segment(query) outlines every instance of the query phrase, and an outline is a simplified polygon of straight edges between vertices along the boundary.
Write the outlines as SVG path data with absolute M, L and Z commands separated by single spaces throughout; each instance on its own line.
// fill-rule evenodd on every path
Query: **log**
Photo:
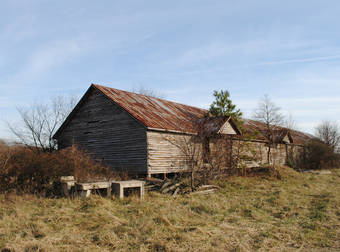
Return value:
M 154 190 L 155 190 L 159 187 L 156 185 L 146 185 L 148 186 L 144 186 L 145 190 L 149 191 Z
M 220 187 L 215 185 L 202 185 L 197 189 L 205 189 L 209 188 L 220 189 Z
M 163 181 L 165 180 L 155 178 L 153 177 L 147 177 L 146 180 L 150 182 L 155 184 L 159 184 L 159 185 L 165 182 Z
M 204 194 L 202 195 L 207 194 L 214 193 L 216 190 L 217 189 L 207 189 L 209 190 L 197 191 L 190 193 L 193 195 Z
M 170 181 L 167 181 L 169 182 L 166 182 L 161 186 L 160 191 L 164 190 L 166 188 L 172 184 L 174 182 Z
M 178 193 L 180 188 L 178 187 L 177 187 L 173 194 L 173 196 L 176 196 Z
M 176 184 L 175 184 L 171 186 L 170 186 L 162 191 L 162 193 L 166 193 L 176 188 L 178 188 L 181 184 L 182 183 L 178 183 Z

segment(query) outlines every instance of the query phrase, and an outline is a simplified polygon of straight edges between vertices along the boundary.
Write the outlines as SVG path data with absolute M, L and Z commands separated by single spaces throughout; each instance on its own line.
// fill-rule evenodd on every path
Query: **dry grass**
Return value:
M 115 199 L 111 200 L 95 196 L 87 200 L 75 199 L 49 199 L 32 196 L 0 195 L 0 248 L 14 249 L 16 251 L 110 251 L 114 250 L 123 251 L 129 250 L 134 251 L 270 251 L 340 251 L 340 170 L 333 170 L 331 175 L 299 174 L 288 168 L 281 168 L 282 180 L 277 180 L 265 177 L 232 177 L 225 181 L 215 181 L 223 189 L 214 195 L 186 195 L 174 197 L 152 193 L 147 195 L 144 202 L 132 197 L 122 200 Z

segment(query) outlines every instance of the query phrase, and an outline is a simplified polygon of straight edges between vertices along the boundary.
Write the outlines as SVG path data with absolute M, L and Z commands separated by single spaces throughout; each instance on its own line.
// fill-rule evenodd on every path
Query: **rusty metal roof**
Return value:
M 236 125 L 230 117 L 219 117 L 215 118 L 207 117 L 208 111 L 203 109 L 144 95 L 134 93 L 95 84 L 92 84 L 89 90 L 94 87 L 101 92 L 126 111 L 133 117 L 144 125 L 149 129 L 195 134 L 199 132 L 203 128 L 212 132 L 216 132 L 222 127 L 225 122 L 229 121 L 237 134 L 241 134 Z M 265 124 L 258 121 L 247 119 L 243 119 L 244 123 L 242 126 L 242 138 L 251 138 L 261 141 L 268 141 L 265 131 Z M 290 130 L 289 137 L 293 139 L 293 143 L 302 145 L 309 141 L 313 136 L 298 131 Z M 54 139 L 58 135 L 72 117 L 74 112 L 81 103 L 80 101 L 63 124 L 54 135 Z M 282 131 L 278 130 L 280 134 L 279 138 L 283 138 L 286 134 L 282 135 Z
M 197 133 L 196 124 L 197 120 L 203 117 L 208 112 L 207 110 L 194 107 L 173 102 L 149 96 L 134 93 L 94 84 L 91 85 L 99 90 L 135 118 L 149 128 L 190 133 Z
M 274 141 L 277 142 L 281 142 L 286 135 L 291 139 L 293 143 L 299 145 L 303 145 L 313 138 L 313 136 L 299 131 L 293 130 L 288 129 L 284 127 L 276 126 L 274 132 Z M 257 140 L 264 141 L 268 142 L 268 135 L 267 131 L 266 126 L 264 123 L 257 121 L 248 119 L 244 119 L 243 129 L 243 133 L 244 137 L 252 137 L 256 139 Z

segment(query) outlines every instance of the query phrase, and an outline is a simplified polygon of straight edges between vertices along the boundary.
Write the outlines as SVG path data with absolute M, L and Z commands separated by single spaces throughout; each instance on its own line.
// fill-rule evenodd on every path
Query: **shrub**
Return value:
M 302 152 L 294 159 L 296 160 L 291 161 L 291 165 L 295 168 L 301 169 L 323 169 L 338 168 L 340 161 L 340 154 L 334 152 L 333 148 L 320 141 L 316 140 L 311 140 L 305 147 L 304 152 Z
M 11 191 L 43 194 L 50 193 L 55 194 L 56 190 L 56 185 L 59 180 L 60 176 L 72 175 L 79 181 L 94 180 L 114 177 L 115 175 L 109 168 L 93 160 L 89 155 L 73 146 L 73 147 L 50 153 L 36 151 L 23 146 L 9 146 L 0 142 L 0 192 L 6 192 Z

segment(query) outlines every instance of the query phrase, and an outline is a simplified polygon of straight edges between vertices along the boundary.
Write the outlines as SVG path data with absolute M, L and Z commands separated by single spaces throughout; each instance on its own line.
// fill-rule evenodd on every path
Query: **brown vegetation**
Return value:
M 310 141 L 304 148 L 304 151 L 299 154 L 295 159 L 289 160 L 290 166 L 296 169 L 302 169 L 306 170 L 315 169 L 325 169 L 340 168 L 340 153 L 335 153 L 333 147 L 326 144 L 325 143 L 315 139 Z
M 109 178 L 115 175 L 106 167 L 92 160 L 85 152 L 81 151 L 74 146 L 63 150 L 50 153 L 46 152 L 41 152 L 22 146 L 9 146 L 0 142 L 0 192 L 7 192 L 11 191 L 31 193 L 46 194 L 52 195 L 59 191 L 56 187 L 60 176 L 73 175 L 79 181 L 83 181 L 89 178 L 94 179 L 98 179 Z

